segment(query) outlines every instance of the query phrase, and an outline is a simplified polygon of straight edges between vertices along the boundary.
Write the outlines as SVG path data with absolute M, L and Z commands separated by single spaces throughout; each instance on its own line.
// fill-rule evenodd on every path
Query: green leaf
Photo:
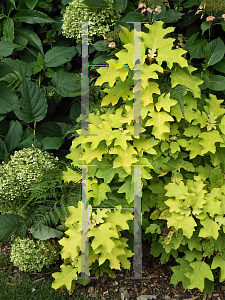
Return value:
M 213 66 L 214 69 L 220 72 L 225 73 L 225 57 L 223 57 L 220 61 Z
M 210 81 L 209 89 L 217 91 L 221 91 L 225 90 L 225 77 L 220 75 L 213 75 L 209 77 Z
M 93 46 L 96 50 L 101 51 L 107 51 L 109 48 L 105 45 L 105 41 L 101 40 L 93 44 Z
M 64 233 L 60 231 L 53 228 L 51 228 L 45 225 L 42 225 L 37 229 L 30 228 L 29 231 L 33 236 L 35 238 L 39 240 L 47 240 L 51 238 L 55 238 L 61 239 Z
M 170 23 L 176 21 L 183 15 L 185 14 L 181 13 L 178 11 L 174 9 L 170 9 L 163 12 L 162 12 L 157 16 L 155 20 L 161 20 L 165 23 Z
M 11 42 L 6 42 L 0 41 L 0 58 L 1 56 L 4 57 L 11 55 L 13 52 L 13 50 L 20 47 L 20 45 L 15 44 Z
M 39 0 L 25 0 L 25 2 L 27 6 L 30 10 L 33 10 L 36 5 L 37 5 L 38 1 Z
M 14 23 L 12 19 L 10 18 L 5 18 L 3 22 L 3 29 L 4 41 L 7 42 L 13 42 L 14 38 Z
M 101 8 L 105 8 L 108 7 L 108 3 L 107 3 L 103 0 L 83 0 L 83 3 L 92 8 L 97 8 L 97 9 Z
M 176 261 L 177 262 L 181 265 L 178 266 L 172 267 L 171 268 L 173 272 L 173 276 L 172 274 L 170 283 L 174 284 L 178 284 L 181 280 L 184 288 L 187 288 L 189 281 L 188 277 L 186 276 L 185 275 L 186 272 L 191 270 L 190 263 L 183 258 L 177 258 Z
M 50 121 L 48 122 L 43 122 L 39 125 L 37 126 L 36 130 L 36 134 L 37 136 L 48 137 L 62 137 L 61 130 L 60 126 L 54 122 L 50 122 Z
M 21 227 L 21 221 L 25 220 L 24 219 L 18 215 L 10 214 L 6 214 L 8 215 L 0 215 L 0 242 L 3 243 L 7 243 L 11 237 L 12 235 L 16 235 L 20 229 Z
M 15 0 L 9 0 L 14 7 L 16 10 L 16 7 Z
M 29 29 L 23 28 L 18 28 L 20 29 L 15 29 L 15 32 L 27 39 L 29 44 L 39 50 L 44 57 L 44 55 L 42 43 L 40 39 L 36 33 Z
M 63 140 L 61 138 L 57 137 L 45 137 L 45 138 L 41 140 L 41 148 L 43 151 L 48 150 L 57 150 L 62 146 Z
M 73 292 L 74 288 L 72 288 L 72 282 L 75 280 L 73 279 L 78 277 L 77 270 L 77 269 L 70 265 L 62 265 L 61 268 L 61 272 L 56 272 L 52 274 L 53 278 L 55 279 L 52 284 L 52 288 L 55 289 L 57 289 L 65 285 L 68 291 Z
M 188 47 L 188 50 L 190 54 L 190 59 L 197 58 L 203 58 L 205 53 L 205 48 L 208 44 L 207 40 L 205 39 L 201 39 L 199 40 L 195 43 L 192 45 Z
M 191 265 L 192 271 L 186 272 L 184 275 L 188 277 L 190 281 L 190 282 L 187 287 L 189 289 L 198 288 L 202 293 L 204 289 L 204 282 L 205 278 L 207 278 L 212 281 L 214 281 L 214 277 L 209 265 L 207 264 L 203 261 L 195 261 L 189 264 Z
M 22 137 L 23 131 L 21 124 L 17 121 L 11 120 L 9 124 L 9 129 L 4 141 L 4 142 L 6 145 L 7 149 L 9 153 L 18 146 L 20 142 Z
M 57 46 L 55 47 L 54 47 L 45 54 L 44 61 L 46 65 L 46 67 L 57 67 L 66 63 L 70 61 L 77 53 L 77 49 L 75 47 L 71 47 Z
M 126 9 L 127 5 L 127 0 L 115 0 L 113 4 L 114 9 L 119 11 L 121 13 Z
M 4 163 L 7 163 L 8 161 L 8 154 L 5 143 L 3 142 L 1 138 L 0 139 L 0 160 L 4 161 Z
M 73 73 L 69 73 L 64 71 L 58 71 L 60 72 L 56 72 L 52 78 L 52 81 L 56 88 L 55 91 L 60 95 L 63 97 L 73 97 L 73 93 L 76 92 L 81 91 L 81 85 L 80 74 Z
M 13 106 L 17 101 L 17 97 L 16 93 L 8 88 L 6 83 L 0 82 L 0 91 L 1 89 L 0 98 L 0 115 L 3 115 L 7 113 L 12 111 L 13 110 Z
M 202 34 L 207 30 L 210 28 L 211 28 L 212 24 L 212 21 L 204 21 L 201 25 Z
M 215 257 L 214 255 L 213 261 L 211 267 L 211 269 L 215 269 L 219 267 L 221 269 L 220 274 L 220 282 L 223 282 L 225 279 L 225 262 L 223 258 L 221 256 L 217 255 Z
M 36 122 L 38 122 L 42 120 L 46 116 L 48 107 L 46 98 L 45 94 L 41 88 L 39 86 L 32 82 L 27 79 L 26 78 L 19 88 L 20 93 L 21 92 L 22 96 L 23 97 L 19 98 L 14 108 L 14 112 L 19 119 L 27 123 Z
M 207 65 L 209 66 L 213 65 L 217 63 L 223 58 L 225 53 L 225 49 L 224 42 L 219 38 L 216 39 L 212 41 L 206 46 L 205 51 L 205 57 Z
M 1 62 L 5 65 L 7 65 L 7 71 L 9 71 L 5 74 L 10 73 L 12 73 L 13 69 L 14 70 L 20 73 L 25 80 L 26 77 L 30 77 L 32 75 L 32 71 L 31 67 L 27 63 L 23 61 L 18 59 L 6 58 L 4 60 L 3 58 Z
M 146 21 L 147 19 L 147 17 L 143 16 L 139 13 L 135 12 L 129 12 L 129 14 L 128 12 L 122 20 L 122 22 L 133 22 Z
M 35 24 L 37 23 L 39 24 L 54 23 L 56 22 L 45 14 L 39 11 L 34 10 L 32 11 L 28 9 L 22 9 L 16 13 L 13 18 L 14 21 L 17 22 L 23 22 L 31 24 Z

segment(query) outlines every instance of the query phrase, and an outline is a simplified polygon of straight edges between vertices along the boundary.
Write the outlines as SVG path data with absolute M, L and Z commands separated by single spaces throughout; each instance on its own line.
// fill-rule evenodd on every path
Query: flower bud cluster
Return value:
M 120 13 L 113 8 L 113 4 L 114 0 L 105 0 L 109 5 L 105 8 L 92 8 L 84 4 L 82 0 L 74 0 L 67 6 L 63 17 L 62 34 L 68 38 L 75 38 L 77 43 L 81 42 L 82 30 L 82 22 L 89 22 L 89 29 L 88 36 L 90 45 L 94 39 L 94 35 L 100 36 L 110 31 L 112 26 L 119 22 L 120 18 Z
M 48 268 L 52 264 L 58 261 L 60 251 L 59 247 L 51 247 L 50 242 L 46 241 L 39 241 L 41 240 L 36 241 L 28 239 L 29 238 L 22 239 L 18 237 L 12 242 L 11 249 L 11 254 L 10 259 L 14 266 L 18 267 L 20 271 L 29 272 L 37 272 L 35 271 L 41 272 L 44 267 Z
M 29 147 L 15 152 L 7 164 L 3 162 L 0 166 L 0 211 L 2 214 L 9 213 L 16 213 L 24 204 L 24 199 L 29 196 L 29 189 L 33 184 L 37 183 L 39 179 L 46 171 L 56 168 L 56 162 L 59 160 L 51 154 L 46 151 L 43 151 L 37 148 Z

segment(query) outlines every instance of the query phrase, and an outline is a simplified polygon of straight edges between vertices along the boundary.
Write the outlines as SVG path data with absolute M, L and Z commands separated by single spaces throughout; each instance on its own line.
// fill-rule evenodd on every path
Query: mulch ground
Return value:
M 142 260 L 142 277 L 149 277 L 149 279 L 127 279 L 124 277 L 133 277 L 133 270 L 132 266 L 134 260 L 130 257 L 131 266 L 130 270 L 124 269 L 120 270 L 115 270 L 116 278 L 110 278 L 107 274 L 102 276 L 97 279 L 92 279 L 88 285 L 84 286 L 76 283 L 76 292 L 80 295 L 86 296 L 88 300 L 95 299 L 95 294 L 102 300 L 120 300 L 119 291 L 123 288 L 129 295 L 129 300 L 134 300 L 141 299 L 140 295 L 152 295 L 149 299 L 166 300 L 205 300 L 209 299 L 214 300 L 221 300 L 225 299 L 225 285 L 217 280 L 215 283 L 214 293 L 204 295 L 198 289 L 184 290 L 181 283 L 175 286 L 169 283 L 173 272 L 172 272 L 171 267 L 177 265 L 175 259 L 170 259 L 166 264 L 162 265 L 160 264 L 160 260 L 149 254 L 150 250 L 149 244 L 145 240 L 142 244 L 142 251 L 143 255 Z M 33 281 L 45 277 L 45 274 L 31 273 L 30 275 Z M 2 245 L 4 250 L 2 251 L 6 254 L 10 252 L 10 244 Z M 17 267 L 11 266 L 11 276 L 19 272 Z M 51 276 L 47 273 L 46 278 Z

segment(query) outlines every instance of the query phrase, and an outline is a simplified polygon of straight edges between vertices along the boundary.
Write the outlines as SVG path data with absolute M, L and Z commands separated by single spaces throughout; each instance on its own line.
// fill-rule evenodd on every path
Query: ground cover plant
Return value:
M 3 0 L 0 5 L 0 87 L 2 92 L 0 96 L 0 159 L 4 166 L 10 165 L 12 157 L 21 150 L 28 152 L 32 146 L 41 153 L 49 152 L 59 159 L 58 170 L 46 170 L 35 185 L 26 187 L 27 194 L 17 195 L 16 204 L 9 211 L 10 201 L 2 208 L 0 218 L 0 242 L 7 243 L 12 235 L 41 241 L 54 240 L 64 260 L 64 270 L 71 269 L 70 280 L 65 280 L 59 270 L 54 274 L 53 286 L 57 289 L 64 286 L 71 292 L 76 285 L 71 276 L 80 271 L 80 253 L 66 249 L 73 233 L 79 236 L 79 220 L 71 216 L 75 211 L 81 198 L 81 168 L 74 168 L 74 164 L 97 164 L 89 168 L 91 227 L 90 252 L 92 256 L 90 271 L 96 274 L 110 273 L 110 257 L 102 258 L 104 245 L 98 242 L 96 234 L 109 227 L 107 232 L 113 232 L 111 250 L 118 254 L 116 269 L 129 267 L 125 259 L 132 249 L 133 229 L 132 217 L 119 209 L 133 206 L 133 184 L 134 170 L 126 164 L 141 164 L 147 167 L 142 167 L 143 217 L 142 228 L 147 232 L 142 238 L 151 242 L 151 254 L 160 258 L 162 264 L 172 256 L 178 261 L 170 282 L 175 283 L 181 281 L 184 288 L 192 289 L 196 287 L 206 294 L 213 290 L 213 282 L 217 277 L 223 282 L 224 253 L 223 248 L 224 222 L 223 218 L 224 178 L 224 57 L 225 49 L 223 36 L 225 28 L 225 14 L 223 1 L 167 1 L 85 0 L 80 4 L 87 22 L 90 15 L 96 14 L 96 25 L 90 24 L 89 67 L 90 103 L 90 133 L 98 134 L 98 138 L 88 137 L 73 138 L 76 132 L 80 133 L 81 59 L 81 14 L 74 13 L 72 26 L 68 26 L 75 1 L 15 1 Z M 142 26 L 143 46 L 141 59 L 142 75 L 142 119 L 143 133 L 151 134 L 151 137 L 125 136 L 133 133 L 133 30 L 133 22 L 148 22 Z M 95 207 L 118 207 L 114 212 L 94 212 Z M 118 227 L 109 221 L 117 217 L 124 220 Z M 205 274 L 195 282 L 196 272 Z M 154 35 L 154 30 L 161 34 L 161 40 Z M 101 68 L 100 64 L 108 64 L 109 68 Z M 122 66 L 115 69 L 115 63 Z

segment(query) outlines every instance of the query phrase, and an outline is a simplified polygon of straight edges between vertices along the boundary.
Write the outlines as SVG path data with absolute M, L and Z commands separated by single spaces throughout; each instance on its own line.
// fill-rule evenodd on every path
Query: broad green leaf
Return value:
M 30 66 L 25 62 L 21 60 L 17 59 L 7 58 L 4 59 L 3 58 L 1 62 L 5 65 L 7 65 L 7 73 L 12 73 L 13 71 L 14 70 L 20 73 L 24 79 L 27 77 L 29 78 L 32 74 L 32 70 Z
M 5 18 L 3 22 L 3 29 L 4 41 L 7 42 L 13 42 L 14 38 L 14 23 L 12 19 L 10 18 Z
M 127 6 L 127 0 L 115 0 L 113 4 L 114 9 L 118 10 L 121 14 L 126 8 Z
M 57 150 L 62 146 L 63 140 L 61 138 L 57 137 L 46 137 L 42 139 L 41 140 L 41 148 L 43 151 L 48 150 Z
M 66 63 L 70 61 L 77 53 L 77 49 L 75 47 L 71 47 L 57 46 L 51 49 L 45 54 L 44 61 L 46 65 L 46 67 L 57 67 Z
M 55 238 L 61 239 L 63 235 L 63 232 L 49 227 L 45 225 L 41 225 L 38 229 L 30 228 L 29 231 L 33 236 L 35 238 L 39 240 L 47 240 L 51 238 Z
M 205 51 L 205 57 L 207 65 L 209 66 L 213 65 L 217 63 L 223 58 L 225 53 L 225 49 L 224 42 L 219 38 L 213 40 L 206 46 Z
M 220 282 L 223 282 L 225 279 L 225 262 L 223 258 L 219 255 L 215 255 L 217 256 L 214 256 L 213 261 L 211 265 L 211 269 L 215 269 L 219 267 L 221 269 L 220 274 Z
M 212 24 L 212 21 L 204 21 L 201 25 L 202 34 L 204 34 L 205 31 L 211 28 Z
M 27 6 L 30 10 L 33 10 L 36 5 L 37 5 L 38 1 L 39 0 L 25 0 L 25 2 Z
M 188 47 L 188 50 L 190 54 L 190 59 L 197 58 L 203 58 L 204 56 L 205 48 L 208 44 L 207 40 L 205 39 L 201 39 L 199 40 L 193 44 Z
M 225 57 L 223 57 L 219 62 L 214 65 L 213 66 L 214 69 L 220 72 L 225 73 Z
M 0 98 L 0 115 L 3 115 L 7 113 L 12 111 L 13 110 L 13 106 L 17 101 L 17 97 L 16 93 L 8 88 L 6 83 L 0 82 L 0 91 L 1 89 Z
M 8 56 L 12 54 L 14 49 L 19 48 L 20 46 L 14 43 L 10 42 L 6 42 L 0 41 L 0 58 L 1 56 L 4 57 Z
M 36 136 L 32 134 L 29 135 L 29 136 L 22 140 L 22 141 L 17 147 L 18 149 L 29 148 L 27 147 L 32 147 L 32 145 L 37 148 L 41 149 L 41 143 L 38 141 Z
M 197 288 L 202 292 L 203 292 L 205 284 L 204 282 L 206 277 L 207 278 L 212 281 L 214 281 L 214 277 L 209 265 L 207 264 L 203 261 L 195 261 L 191 263 L 190 264 L 190 268 L 191 266 L 192 270 L 185 273 L 184 275 L 189 278 L 190 282 L 187 287 L 189 289 Z
M 211 219 L 208 218 L 200 221 L 203 226 L 203 228 L 201 228 L 199 233 L 199 237 L 208 238 L 212 237 L 213 238 L 216 240 L 217 240 L 219 233 L 220 226 L 215 222 Z
M 52 81 L 56 88 L 55 89 L 56 92 L 63 97 L 73 97 L 72 93 L 81 90 L 81 81 L 80 74 L 73 73 L 69 73 L 62 70 L 60 71 L 55 73 L 52 78 Z
M 37 126 L 36 130 L 36 134 L 37 136 L 41 135 L 43 137 L 62 137 L 61 129 L 59 125 L 54 122 L 48 121 L 50 122 L 43 122 Z
M 6 145 L 7 149 L 9 153 L 18 146 L 21 140 L 22 134 L 23 134 L 23 130 L 21 124 L 17 121 L 11 120 L 9 124 L 9 129 L 4 141 L 4 142 Z
M 36 33 L 29 29 L 23 28 L 18 28 L 20 29 L 15 29 L 15 32 L 27 39 L 30 45 L 33 46 L 40 51 L 42 55 L 44 55 L 42 43 L 40 39 Z
M 192 90 L 195 98 L 200 98 L 201 96 L 201 91 L 199 87 L 199 85 L 203 83 L 203 81 L 199 78 L 195 76 L 191 75 L 188 74 L 188 72 L 178 66 L 174 67 L 173 66 L 171 73 L 171 86 L 172 88 L 179 84 L 187 87 Z M 187 69 L 191 72 L 192 70 L 196 69 L 189 66 Z
M 4 163 L 7 163 L 8 161 L 8 154 L 7 149 L 5 144 L 0 137 L 0 160 L 4 161 Z
M 183 15 L 185 14 L 181 13 L 178 11 L 174 9 L 170 9 L 168 10 L 164 11 L 166 12 L 162 12 L 154 19 L 157 20 L 161 20 L 165 23 L 170 23 L 176 21 Z
M 54 23 L 57 21 L 55 21 L 42 12 L 34 10 L 32 11 L 28 9 L 22 9 L 16 13 L 13 17 L 13 20 L 16 22 L 23 22 L 31 24 L 41 23 L 40 24 L 50 23 Z
M 18 231 L 19 231 L 21 227 L 21 223 L 24 219 L 18 215 L 11 214 L 7 214 L 5 215 L 0 215 L 0 242 L 3 243 L 7 243 L 11 237 L 12 235 L 16 235 Z
M 124 22 L 135 22 L 146 21 L 147 19 L 147 17 L 143 16 L 139 13 L 135 12 L 128 12 L 125 16 L 121 21 Z
M 171 105 L 172 106 L 173 106 L 177 104 L 177 100 L 172 99 L 170 98 L 170 94 L 164 94 L 160 96 L 159 95 L 158 101 L 155 106 L 156 106 L 157 111 L 161 111 L 160 110 L 162 107 L 165 111 L 170 112 Z
M 217 91 L 223 91 L 225 88 L 225 77 L 220 75 L 213 75 L 209 77 L 210 81 L 209 89 Z
M 26 78 L 23 83 L 20 85 L 19 90 L 22 95 L 21 99 L 20 97 L 14 107 L 14 112 L 19 119 L 27 123 L 36 122 L 38 122 L 42 120 L 46 116 L 48 107 L 46 97 L 42 89 L 34 83 L 30 81 Z
M 83 0 L 83 3 L 92 8 L 97 8 L 99 9 L 108 7 L 108 3 L 103 0 Z

